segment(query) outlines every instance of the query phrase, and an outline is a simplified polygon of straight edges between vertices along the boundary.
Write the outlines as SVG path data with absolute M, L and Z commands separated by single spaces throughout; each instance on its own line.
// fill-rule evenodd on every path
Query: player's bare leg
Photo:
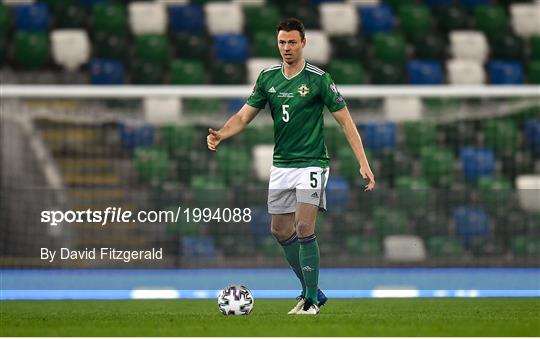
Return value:
M 306 299 L 302 310 L 298 311 L 297 314 L 316 314 L 319 312 L 317 295 L 318 289 L 318 280 L 320 261 L 320 256 L 319 249 L 315 233 L 316 220 L 319 208 L 318 206 L 312 204 L 302 203 L 297 203 L 296 207 L 295 222 L 295 226 L 300 245 L 299 259 L 306 287 Z

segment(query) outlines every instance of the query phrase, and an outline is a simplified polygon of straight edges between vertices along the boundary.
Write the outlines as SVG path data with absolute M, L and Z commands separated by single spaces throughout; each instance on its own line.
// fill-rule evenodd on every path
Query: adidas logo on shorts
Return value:
M 310 196 L 313 198 L 318 198 L 319 197 L 317 192 L 315 192 Z

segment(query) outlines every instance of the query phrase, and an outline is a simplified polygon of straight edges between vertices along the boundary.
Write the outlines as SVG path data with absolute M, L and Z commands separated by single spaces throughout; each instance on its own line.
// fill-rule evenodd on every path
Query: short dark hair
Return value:
M 282 30 L 288 32 L 293 31 L 295 30 L 300 32 L 302 42 L 305 38 L 305 29 L 303 23 L 299 20 L 295 18 L 289 18 L 282 20 L 276 27 L 277 33 Z

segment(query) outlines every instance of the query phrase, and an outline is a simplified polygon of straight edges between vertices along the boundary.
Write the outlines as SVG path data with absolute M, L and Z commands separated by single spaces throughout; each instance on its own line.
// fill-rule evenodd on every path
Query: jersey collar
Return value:
M 281 71 L 283 76 L 288 80 L 290 80 L 294 78 L 304 71 L 305 67 L 306 67 L 307 63 L 304 58 L 304 64 L 300 71 L 297 72 L 297 73 L 290 77 L 287 77 L 284 72 L 284 64 L 285 63 L 281 62 Z

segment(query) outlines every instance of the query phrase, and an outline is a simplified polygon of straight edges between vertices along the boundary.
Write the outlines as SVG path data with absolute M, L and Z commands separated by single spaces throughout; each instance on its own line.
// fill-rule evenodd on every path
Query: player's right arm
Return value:
M 227 121 L 224 125 L 220 130 L 216 131 L 209 127 L 209 134 L 207 137 L 207 145 L 210 150 L 215 151 L 220 142 L 233 136 L 237 134 L 243 130 L 250 123 L 260 110 L 247 104 L 243 104 L 245 105 L 235 114 L 230 118 Z

